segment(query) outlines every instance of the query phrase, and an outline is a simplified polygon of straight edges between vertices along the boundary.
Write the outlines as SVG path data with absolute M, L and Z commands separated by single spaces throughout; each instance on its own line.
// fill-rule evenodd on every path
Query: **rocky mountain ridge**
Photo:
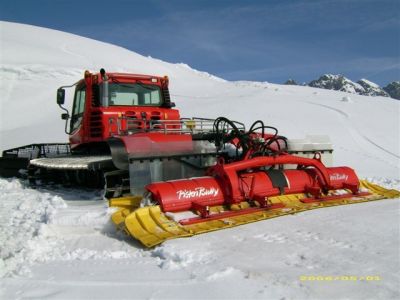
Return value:
M 400 100 L 400 81 L 394 81 L 390 83 L 386 86 L 382 88 L 377 84 L 366 79 L 361 79 L 356 82 L 353 81 L 340 74 L 335 75 L 331 74 L 324 74 L 317 79 L 312 81 L 308 83 L 304 83 L 301 85 L 307 86 L 326 89 L 346 92 L 354 94 L 357 94 L 369 96 L 378 96 L 389 97 Z M 285 82 L 285 84 L 290 85 L 298 85 L 296 81 L 292 79 L 290 79 Z

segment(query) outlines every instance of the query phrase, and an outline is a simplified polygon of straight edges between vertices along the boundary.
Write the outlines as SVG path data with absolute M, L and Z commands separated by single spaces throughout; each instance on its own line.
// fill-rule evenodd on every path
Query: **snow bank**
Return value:
M 101 239 L 107 239 L 107 235 L 114 235 L 113 238 L 118 238 L 118 233 L 115 232 L 115 227 L 110 224 L 110 215 L 113 211 L 107 208 L 105 202 L 95 197 L 84 202 L 67 200 L 71 195 L 84 198 L 89 194 L 83 195 L 78 190 L 73 193 L 67 190 L 63 193 L 63 189 L 59 187 L 52 187 L 56 190 L 51 190 L 33 189 L 25 186 L 24 182 L 17 180 L 6 180 L 0 178 L 0 188 L 1 192 L 0 199 L 0 239 L 2 243 L 0 250 L 0 277 L 27 276 L 31 275 L 31 269 L 32 265 L 54 261 L 75 261 L 132 258 L 132 254 L 120 247 L 113 249 L 103 249 Z M 88 241 L 87 236 L 94 236 L 98 247 L 93 247 L 92 242 Z
M 11 181 L 0 179 L 0 189 L 2 192 L 0 196 L 0 239 L 2 243 L 0 250 L 0 276 L 8 276 L 14 274 L 27 274 L 31 264 L 37 262 L 42 262 L 47 260 L 54 255 L 54 249 L 59 246 L 58 238 L 53 238 L 47 224 L 52 222 L 58 208 L 67 206 L 61 197 L 51 195 L 47 193 L 43 193 L 27 188 L 20 182 L 16 180 Z

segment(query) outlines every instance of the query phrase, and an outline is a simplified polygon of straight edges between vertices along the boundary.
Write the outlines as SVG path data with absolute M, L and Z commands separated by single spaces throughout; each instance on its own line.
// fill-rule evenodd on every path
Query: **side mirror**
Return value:
M 65 90 L 63 88 L 59 88 L 57 91 L 57 104 L 59 105 L 63 105 L 65 101 Z
M 168 108 L 172 108 L 176 106 L 174 102 L 165 102 L 163 106 L 164 107 Z
M 69 118 L 69 114 L 68 113 L 65 113 L 61 114 L 61 119 L 64 120 L 68 120 Z

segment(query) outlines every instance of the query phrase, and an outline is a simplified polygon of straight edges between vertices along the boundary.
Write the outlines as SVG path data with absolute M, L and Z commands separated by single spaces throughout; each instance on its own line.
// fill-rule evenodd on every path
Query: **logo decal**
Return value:
M 204 187 L 198 187 L 193 190 L 179 190 L 176 192 L 178 197 L 178 199 L 189 199 L 197 197 L 210 196 L 215 197 L 218 195 L 219 191 L 218 189 L 214 188 L 210 188 L 208 189 Z
M 330 175 L 330 180 L 342 180 L 347 181 L 348 177 L 348 176 L 349 175 L 345 174 L 334 173 Z

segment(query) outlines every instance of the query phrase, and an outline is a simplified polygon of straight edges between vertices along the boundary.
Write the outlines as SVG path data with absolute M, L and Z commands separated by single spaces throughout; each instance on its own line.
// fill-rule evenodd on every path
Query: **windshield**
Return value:
M 155 85 L 150 85 L 135 83 L 136 84 L 124 83 L 110 83 L 108 87 L 108 105 L 111 106 L 160 106 L 162 102 L 160 87 Z

